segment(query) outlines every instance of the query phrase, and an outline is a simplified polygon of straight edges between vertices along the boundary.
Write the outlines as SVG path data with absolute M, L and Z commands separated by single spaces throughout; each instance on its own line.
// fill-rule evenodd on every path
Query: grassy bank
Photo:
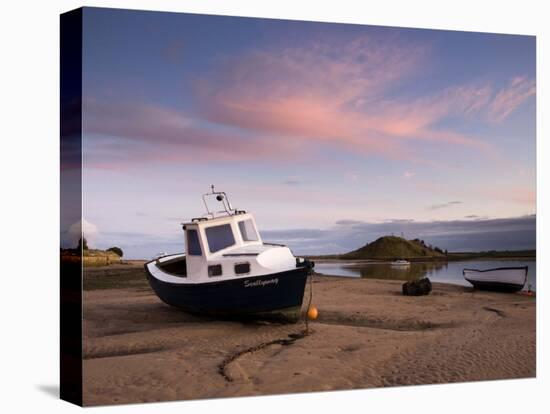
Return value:
M 145 271 L 141 265 L 131 264 L 126 265 L 99 267 L 84 267 L 83 282 L 83 288 L 85 291 L 107 289 L 149 289 L 149 284 L 146 278 Z

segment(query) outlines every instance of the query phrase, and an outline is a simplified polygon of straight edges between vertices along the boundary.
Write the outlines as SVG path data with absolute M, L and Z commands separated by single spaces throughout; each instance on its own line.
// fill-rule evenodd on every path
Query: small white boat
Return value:
M 396 261 L 391 262 L 391 266 L 397 267 L 401 267 L 410 266 L 410 262 L 406 260 L 400 259 L 398 260 L 394 260 Z
M 218 317 L 245 317 L 276 318 L 295 322 L 299 318 L 307 277 L 311 274 L 314 263 L 306 259 L 295 257 L 287 246 L 263 242 L 258 232 L 254 218 L 250 213 L 232 208 L 225 192 L 216 192 L 212 185 L 212 192 L 202 196 L 207 211 L 206 215 L 182 224 L 185 232 L 185 253 L 165 255 L 145 263 L 145 269 L 150 285 L 162 301 L 191 313 L 212 315 Z M 217 212 L 210 211 L 207 200 L 212 195 L 223 209 Z
M 483 270 L 473 269 L 463 269 L 463 277 L 477 289 L 502 291 L 511 292 L 515 292 L 521 290 L 524 286 L 526 282 L 528 270 L 527 266 L 522 267 L 503 267 Z

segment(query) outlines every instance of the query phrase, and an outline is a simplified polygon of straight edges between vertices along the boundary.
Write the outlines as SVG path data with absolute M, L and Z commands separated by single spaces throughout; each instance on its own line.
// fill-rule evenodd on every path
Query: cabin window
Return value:
M 205 231 L 207 238 L 210 251 L 213 253 L 235 244 L 234 236 L 230 224 L 221 225 L 212 227 L 205 228 Z
M 197 230 L 193 229 L 190 229 L 186 231 L 187 239 L 187 245 L 188 254 L 190 255 L 194 255 L 198 256 L 202 255 L 202 252 L 200 244 Z
M 222 266 L 221 264 L 217 264 L 215 265 L 209 265 L 208 268 L 208 273 L 209 277 L 221 276 L 222 274 Z
M 257 241 L 258 239 L 258 235 L 256 231 L 252 220 L 248 218 L 248 220 L 241 221 L 238 223 L 241 234 L 243 241 Z
M 244 263 L 239 263 L 235 264 L 234 269 L 236 274 L 241 274 L 250 273 L 250 263 L 246 262 Z

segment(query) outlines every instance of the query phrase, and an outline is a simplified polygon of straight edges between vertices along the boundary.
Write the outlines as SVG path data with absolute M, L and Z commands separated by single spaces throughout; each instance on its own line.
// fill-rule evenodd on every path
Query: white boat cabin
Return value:
M 229 202 L 225 205 L 226 194 L 213 192 L 206 195 L 222 194 L 216 199 L 224 204 L 223 215 L 217 217 L 207 209 L 208 213 L 205 217 L 196 218 L 182 225 L 185 232 L 185 254 L 171 255 L 157 259 L 156 266 L 150 266 L 149 270 L 158 278 L 166 282 L 177 283 L 201 283 L 223 281 L 238 278 L 243 278 L 282 272 L 296 269 L 297 261 L 288 247 L 276 244 L 264 243 L 258 231 L 255 220 L 252 214 L 231 208 Z M 170 263 L 179 264 L 180 270 L 185 258 L 185 267 L 184 271 L 169 272 Z
M 250 276 L 288 270 L 296 267 L 296 260 L 287 247 L 270 244 L 264 244 L 259 233 L 253 216 L 249 213 L 239 213 L 233 215 L 185 224 L 187 274 L 188 278 L 197 278 L 204 282 L 205 277 L 212 279 L 218 278 Z

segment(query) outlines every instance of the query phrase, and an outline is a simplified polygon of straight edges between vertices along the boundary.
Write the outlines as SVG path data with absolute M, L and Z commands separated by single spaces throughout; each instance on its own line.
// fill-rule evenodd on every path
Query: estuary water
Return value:
M 528 276 L 524 290 L 528 289 L 530 284 L 531 290 L 536 290 L 536 259 L 527 260 L 505 259 L 485 260 L 469 260 L 445 262 L 413 262 L 408 266 L 400 267 L 393 266 L 389 263 L 371 263 L 347 261 L 331 262 L 315 261 L 315 271 L 322 274 L 347 277 L 357 277 L 375 279 L 416 280 L 426 276 L 432 281 L 467 286 L 472 286 L 463 278 L 462 269 L 467 268 L 483 270 L 492 268 L 503 267 L 528 266 Z

